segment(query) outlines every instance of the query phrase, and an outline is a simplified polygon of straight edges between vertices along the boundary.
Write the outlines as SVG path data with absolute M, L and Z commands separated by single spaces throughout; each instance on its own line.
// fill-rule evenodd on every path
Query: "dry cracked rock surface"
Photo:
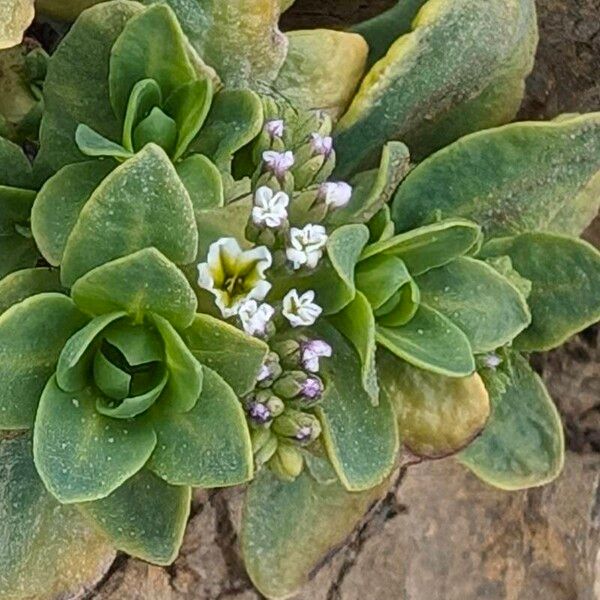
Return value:
M 296 600 L 591 600 L 600 598 L 600 329 L 593 327 L 557 351 L 533 359 L 561 410 L 567 432 L 568 451 L 565 472 L 553 485 L 516 494 L 497 491 L 481 483 L 450 459 L 416 466 L 403 473 L 397 485 L 341 549 L 329 558 Z M 261 597 L 253 588 L 244 571 L 237 543 L 242 494 L 239 490 L 202 493 L 195 498 L 193 514 L 180 558 L 167 570 L 121 556 L 87 598 L 105 600 L 256 600 Z M 600 110 L 600 0 L 538 0 L 541 40 L 535 69 L 530 79 L 520 119 L 550 118 L 562 112 Z M 366 18 L 392 4 L 394 0 L 299 0 L 284 21 L 288 28 L 325 26 L 336 27 Z M 600 220 L 585 235 L 600 245 Z

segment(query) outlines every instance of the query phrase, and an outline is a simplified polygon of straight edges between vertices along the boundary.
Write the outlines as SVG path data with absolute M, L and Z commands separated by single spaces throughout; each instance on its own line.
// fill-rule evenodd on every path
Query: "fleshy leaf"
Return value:
M 370 67 L 385 56 L 391 45 L 401 36 L 410 32 L 412 22 L 420 9 L 428 0 L 397 0 L 396 5 L 384 12 L 368 20 L 353 26 L 352 31 L 359 33 L 367 42 L 369 47 L 368 66 Z
M 489 421 L 482 435 L 458 456 L 460 462 L 486 483 L 505 490 L 517 490 L 542 485 L 555 479 L 562 469 L 564 461 L 564 439 L 560 417 L 541 379 L 534 373 L 525 359 L 516 355 L 507 372 L 495 372 L 486 370 L 482 374 L 491 397 L 492 411 Z
M 115 556 L 115 552 L 104 536 L 93 530 L 75 507 L 60 505 L 46 490 L 36 471 L 33 461 L 30 436 L 20 435 L 15 437 L 0 440 L 0 561 L 0 597 L 9 600 L 31 599 L 42 600 L 76 596 L 83 589 L 90 589 L 107 571 Z
M 34 429 L 34 456 L 37 469 L 48 490 L 63 504 L 90 501 L 106 497 L 142 468 L 150 456 L 156 444 L 156 434 L 147 420 L 139 418 L 129 421 L 116 420 L 100 415 L 94 407 L 99 396 L 97 390 L 89 388 L 76 393 L 62 392 L 53 376 L 47 384 L 40 401 Z
M 290 288 L 295 287 L 300 291 L 309 290 L 314 290 L 316 294 L 316 301 L 323 309 L 325 314 L 334 314 L 338 312 L 352 300 L 355 294 L 354 273 L 357 262 L 369 236 L 368 227 L 358 224 L 350 224 L 335 229 L 330 235 L 326 245 L 326 258 L 322 259 L 314 270 L 304 269 L 300 271 L 289 271 L 288 275 L 280 278 L 274 282 L 274 286 L 271 292 L 271 297 L 282 297 Z
M 456 453 L 468 445 L 481 431 L 485 425 L 490 413 L 490 403 L 488 393 L 480 376 L 476 373 L 466 378 L 451 378 L 418 369 L 384 351 L 380 351 L 377 362 L 382 386 L 382 395 L 387 396 L 394 407 L 397 415 L 401 441 L 415 455 L 430 458 L 439 458 Z
M 368 246 L 362 254 L 362 260 L 379 254 L 393 255 L 403 260 L 412 276 L 416 276 L 433 268 L 445 265 L 456 258 L 465 254 L 474 247 L 480 237 L 480 228 L 473 222 L 461 219 L 448 219 L 448 220 L 418 228 L 377 243 Z
M 492 241 L 484 247 L 483 256 L 509 255 L 515 268 L 523 277 L 531 281 L 532 287 L 528 300 L 533 322 L 515 341 L 514 346 L 525 351 L 549 350 L 560 345 L 571 336 L 600 319 L 600 253 L 585 241 L 553 234 L 532 232 Z
M 378 325 L 376 329 L 376 338 L 378 342 L 397 356 L 419 368 L 450 377 L 465 377 L 471 375 L 475 369 L 475 364 L 470 344 L 465 334 L 443 315 L 421 303 L 414 317 L 405 325 L 398 327 L 387 327 Z
M 203 314 L 198 314 L 192 324 L 183 334 L 186 343 L 197 360 L 219 374 L 235 392 L 237 396 L 243 396 L 253 389 L 260 369 L 268 352 L 268 346 L 262 341 L 219 319 Z
M 199 362 L 184 342 L 178 333 L 168 321 L 155 313 L 154 321 L 158 330 L 164 341 L 165 358 L 169 375 L 167 385 L 160 402 L 172 412 L 186 412 L 191 410 L 198 401 L 203 385 L 203 371 Z
M 418 166 L 401 185 L 394 199 L 393 217 L 399 230 L 404 230 L 450 216 L 459 216 L 474 220 L 481 225 L 487 237 L 497 237 L 538 230 L 578 236 L 596 215 L 600 206 L 600 112 L 545 123 L 533 122 L 517 123 L 467 136 L 435 154 Z
M 31 228 L 39 249 L 46 260 L 52 265 L 57 266 L 61 263 L 67 239 L 76 223 L 81 211 L 93 192 L 107 175 L 114 169 L 117 163 L 111 160 L 94 160 L 65 166 L 46 182 L 36 197 L 31 214 Z
M 181 86 L 188 83 L 196 78 L 196 73 L 188 55 L 189 49 L 185 36 L 173 11 L 166 4 L 154 4 L 129 20 L 111 49 L 109 83 L 111 104 L 117 116 L 123 120 L 127 111 L 128 102 L 132 89 L 137 82 L 146 79 L 152 79 L 157 82 L 165 100 Z
M 166 0 L 177 15 L 193 47 L 204 60 L 217 71 L 228 88 L 243 88 L 267 85 L 273 81 L 282 65 L 287 51 L 287 40 L 277 27 L 280 11 L 280 0 L 229 0 L 225 3 L 221 0 L 204 0 L 201 4 L 196 0 Z M 155 0 L 143 0 L 147 3 Z
M 82 11 L 92 6 L 101 2 L 105 2 L 107 0 L 36 0 L 36 7 L 40 13 L 47 15 L 59 20 L 74 21 Z
M 32 427 L 40 396 L 48 379 L 54 371 L 60 354 L 67 339 L 84 324 L 86 319 L 69 298 L 60 294 L 46 293 L 30 297 L 10 308 L 0 316 L 0 429 L 18 429 Z
M 197 301 L 193 290 L 180 270 L 155 248 L 147 248 L 100 266 L 87 273 L 73 284 L 71 296 L 82 311 L 94 315 L 100 315 L 109 312 L 125 310 L 135 322 L 141 322 L 145 316 L 152 312 L 160 315 L 177 327 L 184 329 L 193 321 L 197 306 Z
M 191 491 L 189 487 L 177 487 L 168 484 L 147 470 L 143 469 L 106 498 L 82 504 L 79 507 L 85 515 L 92 518 L 100 531 L 104 533 L 116 548 L 138 558 L 159 565 L 170 565 L 177 556 L 181 545 L 191 506 Z
M 0 137 L 0 185 L 4 186 L 20 188 L 29 188 L 31 185 L 31 166 L 27 158 L 20 147 L 16 144 L 4 138 Z
M 202 155 L 198 154 L 194 154 L 181 161 L 176 164 L 176 168 L 177 172 L 188 192 L 196 215 L 196 219 L 199 224 L 202 220 L 202 210 L 223 207 L 224 203 L 224 196 L 223 183 L 219 170 L 209 159 Z
M 340 313 L 331 316 L 331 321 L 342 334 L 352 343 L 361 359 L 361 375 L 363 388 L 370 397 L 372 404 L 377 405 L 379 400 L 379 387 L 375 362 L 376 343 L 375 338 L 375 321 L 371 306 L 367 298 L 358 290 L 355 297 Z
M 30 269 L 25 269 L 14 272 L 0 280 L 0 315 L 13 305 L 29 297 L 46 292 L 61 292 L 63 289 L 60 283 L 58 271 L 46 268 L 34 268 Z
M 76 143 L 81 152 L 87 156 L 94 157 L 111 157 L 120 160 L 125 160 L 131 157 L 132 153 L 120 145 L 104 137 L 86 125 L 80 124 L 76 130 L 75 137 Z
M 391 139 L 399 139 L 407 144 L 413 156 L 418 159 L 468 133 L 511 121 L 518 109 L 524 92 L 524 80 L 532 68 L 537 37 L 534 0 L 439 0 L 424 4 L 412 24 L 413 31 L 397 40 L 366 76 L 348 111 L 340 121 L 337 133 L 338 175 L 344 177 L 366 167 L 384 143 Z
M 335 210 L 328 215 L 327 220 L 335 224 L 354 223 L 364 223 L 368 221 L 379 211 L 384 207 L 408 172 L 410 165 L 410 155 L 408 147 L 400 142 L 388 142 L 383 148 L 379 168 L 357 174 L 351 181 L 353 188 L 351 200 L 345 207 Z
M 0 49 L 10 48 L 20 43 L 28 26 L 30 25 L 34 17 L 34 9 L 33 0 L 0 0 Z
M 115 115 L 109 101 L 109 88 L 108 75 L 111 50 L 129 18 L 143 10 L 139 3 L 125 0 L 100 4 L 85 11 L 69 31 L 49 61 L 48 71 L 44 86 L 45 110 L 40 132 L 41 147 L 35 163 L 37 174 L 46 176 L 66 165 L 88 159 L 78 148 L 75 142 L 75 132 L 79 124 L 85 124 L 109 140 L 121 140 L 122 124 Z
M 189 485 L 206 488 L 222 487 L 241 484 L 249 480 L 253 473 L 253 459 L 251 441 L 242 406 L 234 392 L 217 373 L 204 367 L 204 382 L 201 395 L 192 410 L 184 414 L 174 415 L 168 412 L 157 414 L 154 420 L 158 440 L 157 445 L 148 465 L 151 470 L 166 481 L 175 485 Z
M 109 325 L 124 316 L 125 312 L 114 312 L 107 314 L 101 315 L 93 319 L 83 327 L 74 333 L 65 343 L 56 366 L 56 375 L 57 383 L 64 391 L 75 391 L 83 389 L 87 385 L 92 366 L 93 352 L 97 338 Z
M 495 270 L 484 262 L 467 257 L 461 257 L 444 266 L 430 271 L 416 279 L 424 303 L 443 314 L 466 334 L 474 353 L 481 353 L 491 351 L 508 343 L 530 324 L 531 316 L 526 300 L 518 290 Z
M 402 260 L 393 255 L 379 254 L 362 261 L 356 266 L 355 279 L 357 289 L 361 291 L 375 310 L 383 306 L 401 287 L 410 282 L 411 276 Z
M 320 484 L 306 470 L 294 482 L 283 482 L 267 469 L 262 469 L 250 485 L 246 496 L 242 524 L 241 542 L 245 565 L 254 585 L 269 598 L 287 598 L 305 584 L 309 575 L 328 552 L 343 542 L 359 523 L 372 503 L 385 494 L 385 484 L 367 491 L 358 493 L 347 492 L 339 483 Z
M 80 277 L 94 268 L 112 260 L 150 246 L 154 246 L 169 259 L 178 264 L 190 263 L 196 258 L 198 237 L 192 205 L 189 196 L 165 152 L 154 144 L 149 144 L 140 152 L 110 173 L 96 189 L 81 211 L 78 220 L 70 234 L 65 247 L 61 272 L 63 284 L 70 286 Z
M 201 133 L 191 146 L 191 150 L 205 155 L 221 168 L 228 168 L 233 154 L 255 138 L 262 126 L 263 118 L 262 103 L 256 93 L 246 89 L 222 90 L 216 95 Z
M 323 437 L 327 451 L 335 470 L 343 485 L 350 491 L 359 491 L 369 489 L 382 483 L 390 474 L 394 467 L 399 444 L 396 421 L 390 403 L 383 397 L 377 407 L 373 406 L 369 395 L 364 391 L 361 379 L 361 364 L 358 356 L 352 347 L 335 329 L 322 323 L 318 331 L 334 350 L 332 357 L 323 362 L 320 373 L 326 383 L 322 403 L 315 409 L 323 427 Z
M 286 33 L 289 43 L 289 47 L 286 59 L 273 85 L 274 89 L 293 104 L 295 108 L 303 110 L 321 110 L 327 112 L 334 119 L 340 116 L 349 104 L 365 70 L 368 47 L 364 39 L 356 34 L 325 29 L 310 29 L 312 30 L 291 31 Z

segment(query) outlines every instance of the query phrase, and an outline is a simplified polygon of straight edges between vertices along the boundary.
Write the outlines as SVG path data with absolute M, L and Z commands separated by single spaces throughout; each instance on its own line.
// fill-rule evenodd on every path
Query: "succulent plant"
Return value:
M 399 468 L 409 463 L 453 456 L 487 484 L 511 491 L 548 483 L 560 473 L 565 452 L 560 417 L 542 382 L 529 365 L 528 353 L 553 349 L 600 318 L 600 252 L 578 237 L 596 215 L 600 196 L 600 114 L 566 115 L 547 123 L 513 123 L 533 61 L 537 32 L 533 0 L 408 0 L 348 33 L 323 30 L 280 33 L 276 21 L 291 2 L 278 0 L 219 2 L 45 2 L 39 6 L 55 18 L 76 19 L 43 69 L 39 148 L 32 165 L 15 141 L 0 138 L 0 198 L 3 247 L 0 264 L 0 536 L 0 597 L 52 598 L 93 582 L 117 550 L 163 566 L 176 559 L 189 513 L 192 489 L 248 484 L 241 528 L 241 544 L 248 572 L 257 589 L 272 599 L 295 593 L 322 558 L 354 529 L 370 506 L 385 494 Z

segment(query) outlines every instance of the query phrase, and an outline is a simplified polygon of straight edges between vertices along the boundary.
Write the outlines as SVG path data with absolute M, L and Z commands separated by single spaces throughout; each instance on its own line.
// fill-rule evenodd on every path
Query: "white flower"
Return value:
M 314 154 L 320 154 L 327 158 L 329 157 L 333 149 L 333 141 L 332 137 L 328 136 L 322 136 L 317 133 L 312 133 L 310 145 L 312 150 Z
M 292 289 L 286 295 L 283 300 L 283 315 L 290 323 L 294 327 L 308 326 L 314 324 L 322 312 L 322 308 L 314 302 L 315 296 L 315 292 L 311 290 L 307 291 L 299 297 L 297 289 Z
M 328 358 L 332 356 L 332 347 L 326 342 L 323 340 L 318 339 L 305 342 L 301 344 L 301 363 L 304 369 L 310 372 L 317 373 L 319 370 L 319 358 L 324 357 Z
M 272 318 L 275 312 L 274 308 L 270 305 L 266 303 L 260 305 L 254 300 L 247 300 L 239 306 L 238 315 L 244 329 L 249 335 L 261 337 L 265 335 L 267 325 Z
M 272 256 L 268 249 L 263 246 L 243 251 L 235 238 L 222 238 L 210 245 L 206 262 L 198 265 L 198 285 L 207 290 L 215 296 L 215 301 L 225 319 L 238 314 L 239 307 L 244 301 L 252 299 L 263 300 L 271 288 L 270 282 L 266 281 L 265 272 L 272 265 Z
M 286 249 L 286 256 L 292 263 L 295 270 L 305 266 L 312 269 L 316 267 L 323 254 L 323 249 L 327 243 L 328 237 L 326 233 L 326 229 L 321 225 L 308 224 L 302 229 L 292 227 L 290 231 L 290 239 L 291 247 Z
M 270 150 L 263 152 L 262 158 L 268 170 L 272 172 L 276 177 L 281 178 L 291 169 L 295 162 L 294 156 L 291 151 L 279 152 Z
M 254 199 L 254 206 L 252 210 L 252 220 L 257 225 L 266 225 L 267 227 L 274 228 L 280 227 L 288 218 L 287 207 L 289 204 L 289 197 L 285 192 L 281 192 L 274 193 L 272 189 L 266 186 L 261 186 L 256 191 Z
M 275 120 L 271 120 L 265 123 L 265 130 L 269 135 L 272 139 L 275 138 L 282 138 L 284 131 L 284 121 L 280 119 Z
M 341 208 L 348 204 L 351 198 L 353 190 L 352 186 L 344 182 L 324 182 L 319 189 L 318 196 L 323 200 L 328 207 L 334 208 Z
M 490 353 L 483 357 L 483 361 L 486 367 L 492 369 L 496 369 L 502 362 L 501 357 L 494 353 Z

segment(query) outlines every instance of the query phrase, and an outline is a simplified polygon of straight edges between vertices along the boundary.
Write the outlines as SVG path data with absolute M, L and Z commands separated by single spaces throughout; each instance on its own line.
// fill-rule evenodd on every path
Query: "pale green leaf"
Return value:
M 10 274 L 0 280 L 0 315 L 13 305 L 31 296 L 46 292 L 61 292 L 63 289 L 60 284 L 58 271 L 46 268 L 33 268 L 16 271 Z

